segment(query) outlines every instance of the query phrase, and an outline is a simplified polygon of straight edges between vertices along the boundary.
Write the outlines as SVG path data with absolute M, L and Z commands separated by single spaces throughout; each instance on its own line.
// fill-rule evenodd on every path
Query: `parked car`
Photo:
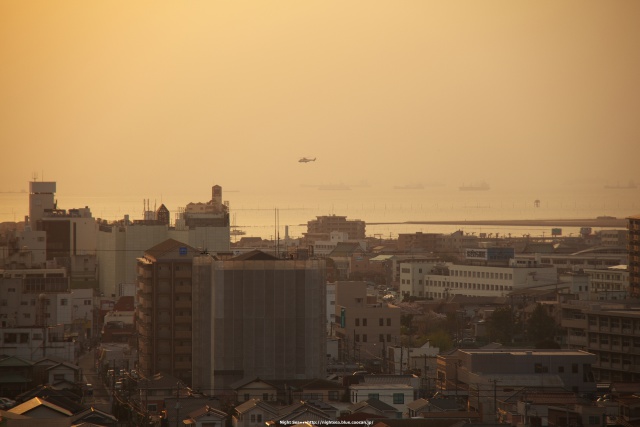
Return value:
M 16 401 L 8 398 L 2 397 L 0 397 L 0 409 L 7 410 L 15 406 L 16 405 Z

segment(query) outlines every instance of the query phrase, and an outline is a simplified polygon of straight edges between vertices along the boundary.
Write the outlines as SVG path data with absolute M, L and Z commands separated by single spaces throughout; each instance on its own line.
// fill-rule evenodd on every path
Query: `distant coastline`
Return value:
M 367 222 L 367 225 L 388 225 L 411 224 L 440 225 L 452 225 L 495 226 L 547 226 L 584 227 L 626 227 L 628 221 L 623 218 L 609 218 L 581 219 L 536 219 L 514 220 L 485 220 L 433 221 L 415 221 L 393 222 Z

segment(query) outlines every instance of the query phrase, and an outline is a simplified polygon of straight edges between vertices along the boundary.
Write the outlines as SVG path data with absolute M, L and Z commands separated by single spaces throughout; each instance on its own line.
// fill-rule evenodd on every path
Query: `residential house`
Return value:
M 265 422 L 279 417 L 279 413 L 277 408 L 259 399 L 251 399 L 235 407 L 232 422 L 233 427 L 244 427 L 263 426 Z
M 185 416 L 183 420 L 178 420 L 184 424 L 187 424 L 194 427 L 206 427 L 225 426 L 228 416 L 225 412 L 207 405 L 190 412 Z

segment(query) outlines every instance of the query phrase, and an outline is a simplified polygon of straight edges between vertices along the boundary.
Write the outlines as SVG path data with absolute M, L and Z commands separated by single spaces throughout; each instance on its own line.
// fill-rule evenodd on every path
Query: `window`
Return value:
M 261 423 L 262 421 L 262 414 L 257 414 L 256 417 L 258 423 Z
M 544 365 L 540 363 L 536 363 L 535 365 L 534 372 L 537 373 L 548 373 L 548 366 Z
M 363 334 L 362 339 L 363 342 L 367 342 L 367 334 Z
M 394 393 L 393 396 L 393 403 L 396 404 L 404 404 L 404 394 L 402 393 Z
M 387 318 L 387 326 L 391 326 L 391 318 Z
M 67 306 L 68 304 L 68 299 L 64 298 L 60 300 L 60 305 L 63 306 Z
M 379 342 L 384 342 L 384 334 L 379 334 Z
M 84 305 L 92 305 L 91 302 L 91 300 L 84 300 Z
M 391 342 L 391 334 L 387 334 L 386 339 L 387 342 Z
M 262 398 L 263 401 L 268 401 L 269 399 L 269 394 L 267 393 L 263 393 Z
M 361 319 L 357 318 L 355 320 L 355 326 L 360 326 L 360 320 Z
M 329 400 L 336 401 L 340 399 L 339 392 L 337 391 L 330 391 L 329 390 L 328 395 Z
M 359 334 L 355 334 L 355 338 L 354 338 L 356 342 L 360 342 L 360 336 Z
M 367 318 L 363 318 L 362 321 L 362 325 L 366 327 L 367 325 Z
M 53 377 L 54 380 L 57 381 L 64 381 L 65 379 L 65 375 L 63 374 L 54 374 Z
M 572 366 L 572 373 L 578 373 L 579 371 L 579 365 L 577 363 L 573 363 Z
M 246 401 L 250 400 L 250 395 L 249 393 L 245 393 L 243 397 L 244 397 L 244 401 Z
M 251 414 L 250 418 L 252 423 L 255 423 L 256 422 L 256 418 L 255 414 Z
M 379 326 L 384 326 L 384 320 L 385 319 L 381 318 L 379 320 Z
M 591 425 L 599 425 L 600 423 L 600 417 L 591 415 L 588 418 L 588 424 Z
M 368 395 L 368 399 L 379 399 L 379 393 L 369 393 Z
M 558 373 L 564 373 L 564 366 L 558 366 Z
M 155 404 L 147 404 L 147 411 L 152 412 L 156 412 L 157 410 L 157 404 L 153 403 Z

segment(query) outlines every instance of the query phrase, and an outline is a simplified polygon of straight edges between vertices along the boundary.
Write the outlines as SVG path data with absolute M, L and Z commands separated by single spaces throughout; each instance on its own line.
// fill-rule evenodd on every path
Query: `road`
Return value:
M 103 384 L 100 376 L 96 371 L 94 359 L 94 351 L 93 349 L 79 357 L 79 365 L 82 369 L 84 382 L 92 385 L 93 389 L 93 396 L 85 396 L 83 399 L 84 404 L 106 412 L 111 414 L 111 407 L 110 392 Z

